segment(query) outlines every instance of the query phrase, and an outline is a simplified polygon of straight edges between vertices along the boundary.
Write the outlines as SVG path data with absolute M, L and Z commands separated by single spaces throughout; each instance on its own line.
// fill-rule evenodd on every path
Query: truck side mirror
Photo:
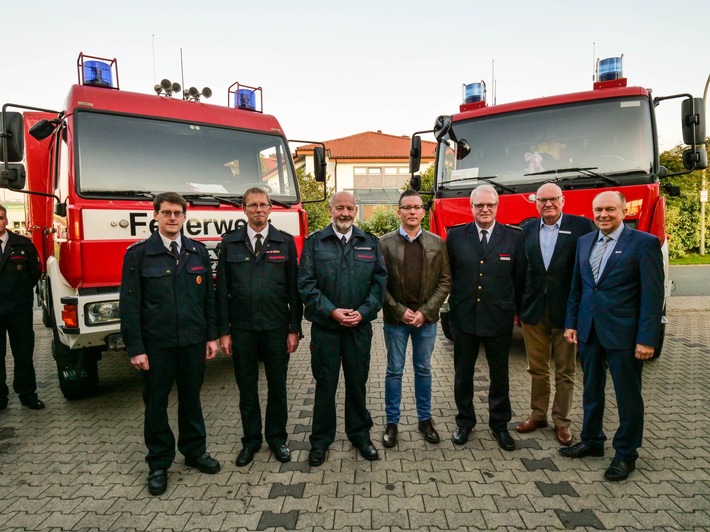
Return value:
M 703 98 L 688 98 L 683 100 L 681 108 L 682 114 L 682 120 L 683 140 L 686 145 L 692 146 L 705 143 L 706 138 L 705 115 L 705 107 Z
M 409 165 L 409 171 L 411 175 L 419 171 L 421 160 L 421 137 L 418 135 L 413 135 L 410 142 Z M 414 189 L 418 191 L 418 188 Z
M 683 151 L 683 161 L 684 167 L 688 170 L 704 169 L 707 168 L 708 164 L 707 152 L 704 144 L 696 148 L 691 148 Z
M 414 190 L 419 191 L 421 187 L 421 176 L 419 175 L 413 175 L 410 179 L 410 188 Z
M 21 162 L 24 155 L 24 142 L 23 117 L 21 113 L 3 111 L 2 116 L 2 131 L 0 131 L 0 161 L 15 162 Z M 4 157 L 7 152 L 7 158 Z
M 313 151 L 314 163 L 314 178 L 316 182 L 325 183 L 326 179 L 326 175 L 327 163 L 325 157 L 325 149 L 321 146 L 316 146 Z
M 41 119 L 29 128 L 29 134 L 37 140 L 40 141 L 45 139 L 52 135 L 56 128 L 58 122 L 53 121 L 49 121 L 45 119 Z
M 62 217 L 66 217 L 67 215 L 67 207 L 66 203 L 60 202 L 59 202 L 55 204 L 54 213 L 57 216 Z
M 26 179 L 26 172 L 24 166 L 21 164 L 8 164 L 5 166 L 0 166 L 0 188 L 7 188 L 13 190 L 21 190 L 25 187 Z

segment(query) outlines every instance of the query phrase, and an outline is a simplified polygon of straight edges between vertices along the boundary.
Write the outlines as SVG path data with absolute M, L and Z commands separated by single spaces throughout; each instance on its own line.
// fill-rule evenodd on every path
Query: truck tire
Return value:
M 84 348 L 72 350 L 56 339 L 52 339 L 52 353 L 56 362 L 60 389 L 66 400 L 75 400 L 98 395 L 99 390 L 98 357 L 95 348 Z
M 440 320 L 442 331 L 444 335 L 448 340 L 453 341 L 453 338 L 450 325 L 449 314 L 448 312 L 440 312 Z
M 663 313 L 663 322 L 661 326 L 659 337 L 658 344 L 654 351 L 654 353 L 651 359 L 654 360 L 660 357 L 664 343 L 666 327 L 665 319 L 666 315 L 666 309 L 664 306 Z

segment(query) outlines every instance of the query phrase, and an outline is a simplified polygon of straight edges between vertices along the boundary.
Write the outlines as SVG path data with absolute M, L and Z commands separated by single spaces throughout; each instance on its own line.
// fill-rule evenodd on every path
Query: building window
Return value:
M 409 172 L 407 167 L 355 167 L 353 171 L 353 182 L 354 188 L 372 189 L 376 188 L 399 189 L 407 182 Z

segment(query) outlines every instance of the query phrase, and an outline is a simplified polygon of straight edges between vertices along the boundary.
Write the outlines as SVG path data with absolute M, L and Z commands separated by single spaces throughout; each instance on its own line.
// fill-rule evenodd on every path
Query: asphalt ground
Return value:
M 608 483 L 601 477 L 614 453 L 608 441 L 606 458 L 564 459 L 551 429 L 518 436 L 512 428 L 529 414 L 529 385 L 522 335 L 516 332 L 510 359 L 511 397 L 514 417 L 510 427 L 519 449 L 511 453 L 500 450 L 487 428 L 487 370 L 484 357 L 479 357 L 475 397 L 479 422 L 466 446 L 457 447 L 449 439 L 455 428 L 452 345 L 440 333 L 433 357 L 433 416 L 443 442 L 429 445 L 418 432 L 410 361 L 404 376 L 403 407 L 398 446 L 384 450 L 379 441 L 385 422 L 383 405 L 385 354 L 381 323 L 375 323 L 368 401 L 375 423 L 372 435 L 382 458 L 375 463 L 362 459 L 343 434 L 343 389 L 339 388 L 339 432 L 325 464 L 313 469 L 307 463 L 314 387 L 308 351 L 309 331 L 291 360 L 289 374 L 290 444 L 294 460 L 284 465 L 275 460 L 265 445 L 248 467 L 238 469 L 233 462 L 240 448 L 241 426 L 231 360 L 221 356 L 209 363 L 202 394 L 210 452 L 222 462 L 222 472 L 210 476 L 185 466 L 180 454 L 170 471 L 168 491 L 160 497 L 149 496 L 146 486 L 147 468 L 142 434 L 143 412 L 139 379 L 124 354 L 108 354 L 100 364 L 102 393 L 99 397 L 71 402 L 61 396 L 50 351 L 50 331 L 42 326 L 39 313 L 34 314 L 37 339 L 35 358 L 40 396 L 48 406 L 43 411 L 29 411 L 11 394 L 9 407 L 0 413 L 0 530 L 393 530 L 512 530 L 529 529 L 710 530 L 710 297 L 672 297 L 669 304 L 669 323 L 662 358 L 645 365 L 646 432 L 636 470 L 626 482 Z M 609 378 L 605 424 L 610 439 L 617 424 L 615 399 Z M 582 419 L 580 369 L 573 413 L 573 434 L 578 437 Z M 176 428 L 176 396 L 171 401 L 171 424 Z M 12 359 L 7 353 L 8 374 L 12 375 Z M 262 401 L 266 390 L 262 371 Z

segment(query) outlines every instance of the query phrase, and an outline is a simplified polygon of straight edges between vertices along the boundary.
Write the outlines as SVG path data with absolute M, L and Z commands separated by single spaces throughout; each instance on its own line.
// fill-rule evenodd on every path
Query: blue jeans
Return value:
M 415 395 L 418 420 L 423 421 L 431 418 L 431 398 L 432 386 L 430 357 L 433 350 L 437 331 L 437 323 L 428 323 L 419 328 L 403 324 L 390 324 L 384 323 L 384 334 L 387 351 L 387 366 L 385 384 L 385 407 L 387 423 L 398 424 L 400 417 L 400 408 L 402 391 L 402 377 L 404 369 L 407 344 L 410 336 L 412 340 L 413 356 L 413 365 L 415 376 Z

